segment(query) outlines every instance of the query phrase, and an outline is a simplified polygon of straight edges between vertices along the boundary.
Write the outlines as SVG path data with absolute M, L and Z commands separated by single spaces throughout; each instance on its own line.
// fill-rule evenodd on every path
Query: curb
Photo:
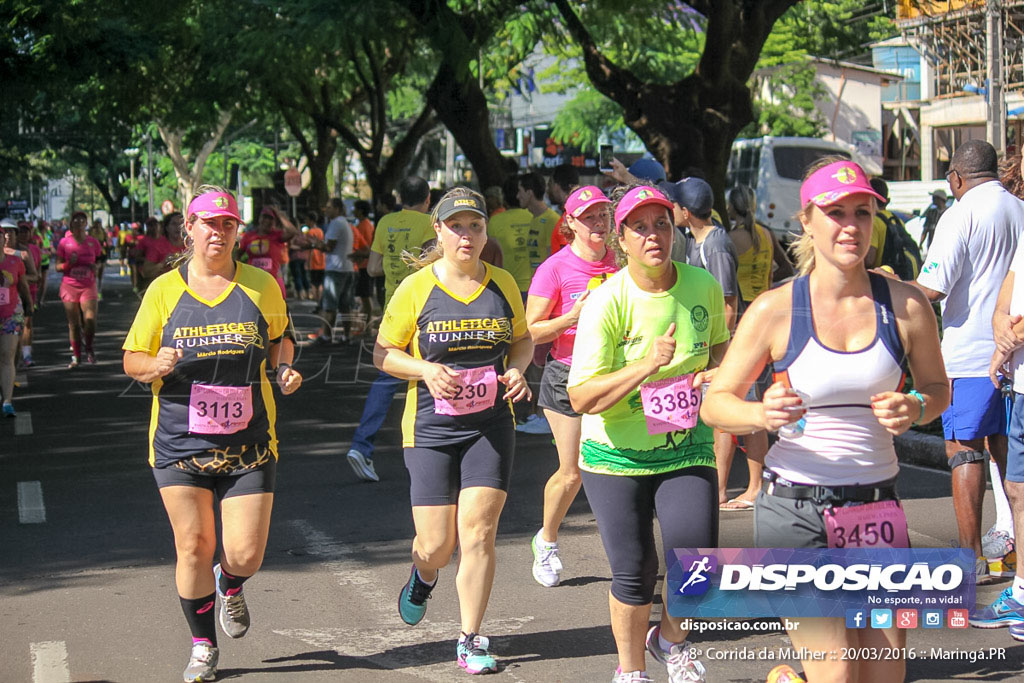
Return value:
M 911 430 L 894 438 L 894 445 L 899 462 L 928 467 L 945 471 L 949 471 L 948 461 L 945 455 L 945 443 L 941 436 L 925 434 Z

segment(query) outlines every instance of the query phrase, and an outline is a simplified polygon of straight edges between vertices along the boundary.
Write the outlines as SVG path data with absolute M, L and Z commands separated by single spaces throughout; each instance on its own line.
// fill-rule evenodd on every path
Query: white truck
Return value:
M 727 171 L 727 186 L 748 185 L 755 190 L 757 201 L 756 220 L 772 229 L 786 243 L 799 231 L 799 222 L 793 217 L 800 211 L 799 191 L 805 169 L 823 156 L 835 155 L 850 159 L 854 156 L 850 149 L 841 143 L 812 138 L 766 136 L 761 138 L 737 139 L 733 144 Z

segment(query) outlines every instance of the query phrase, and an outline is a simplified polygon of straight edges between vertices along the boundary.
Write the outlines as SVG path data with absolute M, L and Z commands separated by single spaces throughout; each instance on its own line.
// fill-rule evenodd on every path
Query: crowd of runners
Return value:
M 615 683 L 649 682 L 647 655 L 667 668 L 669 681 L 701 681 L 708 676 L 679 621 L 664 610 L 658 624 L 648 624 L 661 568 L 674 560 L 671 548 L 719 546 L 719 514 L 750 512 L 758 547 L 845 547 L 844 518 L 897 520 L 883 547 L 909 547 L 908 528 L 895 485 L 899 467 L 892 437 L 942 416 L 959 543 L 976 553 L 975 582 L 1015 577 L 995 603 L 976 607 L 969 623 L 1024 639 L 1024 576 L 1017 573 L 1014 530 L 1024 531 L 1024 401 L 1011 399 L 1023 392 L 1024 284 L 1013 277 L 1024 260 L 1017 241 L 1024 222 L 1020 157 L 999 164 L 992 146 L 972 140 L 956 150 L 947 177 L 956 204 L 946 210 L 944 193 L 926 213 L 928 250 L 924 259 L 887 206 L 887 186 L 847 159 L 826 156 L 807 169 L 800 192 L 799 232 L 790 244 L 756 221 L 753 188 L 730 188 L 723 217 L 708 183 L 695 172 L 675 183 L 649 158 L 583 183 L 574 167 L 513 175 L 503 187 L 433 191 L 422 177 L 401 180 L 395 206 L 331 199 L 322 209 L 297 218 L 268 204 L 247 229 L 232 193 L 205 185 L 183 211 L 109 231 L 80 211 L 51 225 L 5 220 L 0 289 L 0 381 L 4 415 L 14 416 L 15 364 L 32 367 L 32 314 L 45 300 L 51 263 L 68 322 L 71 369 L 97 361 L 94 347 L 105 264 L 130 280 L 142 301 L 124 346 L 124 372 L 153 388 L 149 461 L 175 536 L 177 590 L 193 641 L 184 681 L 213 681 L 220 657 L 216 624 L 231 638 L 243 637 L 251 625 L 243 585 L 261 566 L 271 517 L 278 455 L 275 390 L 287 396 L 301 387 L 302 375 L 292 364 L 296 346 L 365 343 L 379 372 L 344 454 L 356 477 L 376 483 L 373 445 L 400 385 L 405 392 L 402 432 L 414 527 L 409 578 L 397 592 L 399 620 L 413 626 L 423 619 L 444 569 L 458 550 L 455 590 L 461 614 L 455 661 L 471 675 L 500 670 L 484 631 L 496 563 L 495 540 L 515 458 L 517 432 L 552 434 L 552 467 L 531 543 L 535 581 L 552 590 L 575 565 L 559 553 L 558 529 L 581 488 L 595 516 L 610 572 L 609 620 L 617 651 Z M 799 650 L 902 646 L 907 634 L 901 629 L 847 629 L 842 619 L 805 620 L 790 635 Z M 805 680 L 903 680 L 904 660 L 804 660 Z M 725 495 L 731 463 L 742 449 L 751 477 L 739 497 Z M 982 535 L 980 509 L 990 472 L 998 522 Z M 320 328 L 297 332 L 290 312 L 311 301 Z M 941 302 L 942 341 L 932 303 Z

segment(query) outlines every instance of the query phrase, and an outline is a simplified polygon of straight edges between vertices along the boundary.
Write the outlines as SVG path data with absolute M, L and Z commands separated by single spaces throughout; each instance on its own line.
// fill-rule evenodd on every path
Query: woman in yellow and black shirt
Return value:
M 186 256 L 179 267 L 158 277 L 150 285 L 123 347 L 125 373 L 140 382 L 151 383 L 154 397 L 151 415 L 149 460 L 174 532 L 177 553 L 176 586 L 194 640 L 189 664 L 184 673 L 184 681 L 214 680 L 219 654 L 213 615 L 217 614 L 223 631 L 232 638 L 241 638 L 249 628 L 249 616 L 241 585 L 258 570 L 263 558 L 269 526 L 278 456 L 273 391 L 265 373 L 268 365 L 276 370 L 276 382 L 284 395 L 297 390 L 302 377 L 289 366 L 295 349 L 285 334 L 288 324 L 287 310 L 278 285 L 270 274 L 232 259 L 240 219 L 234 196 L 218 187 L 204 187 L 189 205 L 186 223 Z M 219 503 L 223 529 L 219 564 L 212 566 L 217 543 L 214 516 L 214 504 Z M 214 612 L 215 595 L 220 597 L 220 609 Z
M 460 601 L 462 633 L 457 645 L 457 662 L 471 674 L 497 671 L 487 638 L 478 635 L 492 585 L 495 567 L 495 536 L 510 477 L 515 444 L 514 424 L 510 403 L 531 396 L 522 372 L 532 359 L 532 342 L 528 333 L 522 300 L 513 276 L 479 260 L 487 239 L 487 212 L 482 196 L 461 186 L 448 192 L 437 205 L 431 217 L 438 244 L 418 264 L 423 268 L 402 281 L 386 308 L 373 357 L 379 370 L 409 382 L 403 428 L 406 466 L 410 473 L 412 510 L 416 532 L 412 552 L 414 566 L 398 600 L 401 619 L 412 626 L 422 619 L 439 570 L 448 563 L 457 543 L 461 556 L 456 583 Z

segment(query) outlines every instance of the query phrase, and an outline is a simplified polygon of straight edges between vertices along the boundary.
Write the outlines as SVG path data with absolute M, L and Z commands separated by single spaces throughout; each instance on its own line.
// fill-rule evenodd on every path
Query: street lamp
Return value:
M 139 155 L 141 151 L 137 148 L 128 148 L 124 150 L 124 154 L 129 157 L 130 163 L 130 182 L 129 189 L 131 212 L 131 222 L 135 223 L 135 206 L 134 189 L 135 173 L 134 168 L 135 160 Z

